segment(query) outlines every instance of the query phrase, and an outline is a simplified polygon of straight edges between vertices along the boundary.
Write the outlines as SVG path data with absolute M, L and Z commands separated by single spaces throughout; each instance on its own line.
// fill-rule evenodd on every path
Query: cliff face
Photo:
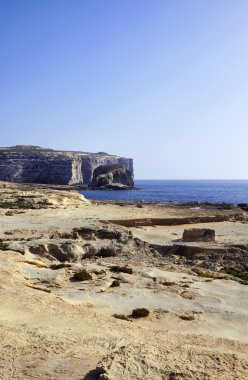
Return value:
M 94 169 L 101 165 L 122 163 L 133 175 L 133 160 L 116 156 L 109 155 L 105 153 L 92 153 L 76 152 L 58 151 L 32 146 L 17 146 L 8 148 L 0 148 L 0 180 L 6 181 L 32 183 L 49 184 L 78 184 L 84 182 L 90 182 L 93 175 Z
M 108 155 L 104 153 L 92 154 L 87 156 L 82 156 L 82 166 L 83 180 L 87 183 L 92 181 L 94 170 L 98 167 L 104 165 L 111 165 L 120 164 L 124 165 L 126 169 L 130 171 L 133 177 L 133 160 L 129 158 L 125 158 L 117 156 Z

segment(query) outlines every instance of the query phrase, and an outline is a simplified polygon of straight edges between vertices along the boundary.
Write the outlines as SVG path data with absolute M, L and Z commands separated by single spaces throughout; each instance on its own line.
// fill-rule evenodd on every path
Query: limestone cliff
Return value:
M 86 183 L 91 181 L 95 168 L 101 165 L 122 164 L 133 174 L 133 160 L 101 152 L 97 153 L 74 152 L 68 151 L 59 151 L 33 146 L 17 146 L 6 148 L 0 148 L 0 180 L 5 181 L 47 184 L 78 184 L 84 182 Z
M 112 164 L 110 165 L 103 165 L 99 166 L 94 170 L 93 177 L 91 184 L 92 187 L 105 187 L 112 186 L 110 187 L 118 186 L 127 187 L 129 188 L 134 186 L 134 183 L 132 173 L 122 164 Z

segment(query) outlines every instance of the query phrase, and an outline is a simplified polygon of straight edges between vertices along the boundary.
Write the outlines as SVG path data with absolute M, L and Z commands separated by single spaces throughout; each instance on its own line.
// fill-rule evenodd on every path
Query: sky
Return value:
M 10 146 L 24 144 L 37 145 L 57 149 L 96 152 L 101 151 L 134 158 L 135 179 L 247 179 L 248 114 L 248 0 L 0 0 L 0 146 Z

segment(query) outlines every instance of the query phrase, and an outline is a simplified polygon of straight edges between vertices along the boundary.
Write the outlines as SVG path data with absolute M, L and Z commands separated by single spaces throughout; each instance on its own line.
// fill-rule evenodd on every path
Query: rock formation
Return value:
M 23 380 L 28 379 L 61 380 L 97 379 L 102 380 L 145 380 L 149 379 L 180 380 L 248 380 L 248 255 L 247 232 L 248 213 L 237 207 L 203 204 L 187 204 L 142 202 L 142 208 L 137 208 L 135 202 L 89 202 L 77 191 L 61 190 L 62 186 L 50 186 L 0 182 L 0 354 L 1 380 Z M 216 229 L 217 241 L 184 242 L 180 239 L 184 228 L 198 228 L 201 224 Z
M 74 152 L 68 151 L 59 151 L 33 146 L 16 146 L 7 148 L 0 148 L 0 180 L 7 181 L 25 183 L 56 184 L 70 185 L 73 184 L 88 183 L 91 181 L 95 168 L 101 165 L 121 164 L 133 175 L 133 160 L 101 152 L 99 153 Z
M 193 228 L 189 229 L 185 229 L 183 233 L 183 240 L 186 241 L 214 241 L 215 239 L 215 230 L 211 229 L 203 228 Z
M 111 165 L 102 165 L 98 167 L 94 170 L 93 177 L 91 184 L 92 187 L 117 187 L 121 188 L 122 187 L 133 187 L 134 183 L 133 178 L 131 171 L 127 170 L 125 166 L 123 165 L 113 164 Z
M 16 183 L 2 182 L 0 180 L 0 209 L 4 208 L 8 209 L 9 216 L 12 216 L 17 210 L 36 209 L 40 209 L 55 208 L 63 207 L 61 208 L 72 206 L 77 207 L 83 204 L 90 204 L 90 201 L 84 198 L 84 196 L 77 191 L 56 190 L 47 188 L 43 185 L 37 185 L 35 186 L 27 184 L 23 185 L 23 184 Z

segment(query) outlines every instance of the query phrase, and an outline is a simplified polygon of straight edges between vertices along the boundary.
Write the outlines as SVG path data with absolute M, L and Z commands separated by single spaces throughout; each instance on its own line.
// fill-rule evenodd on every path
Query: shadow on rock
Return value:
M 88 372 L 82 379 L 83 380 L 97 380 L 99 379 L 99 375 L 98 375 L 96 370 L 92 370 Z

